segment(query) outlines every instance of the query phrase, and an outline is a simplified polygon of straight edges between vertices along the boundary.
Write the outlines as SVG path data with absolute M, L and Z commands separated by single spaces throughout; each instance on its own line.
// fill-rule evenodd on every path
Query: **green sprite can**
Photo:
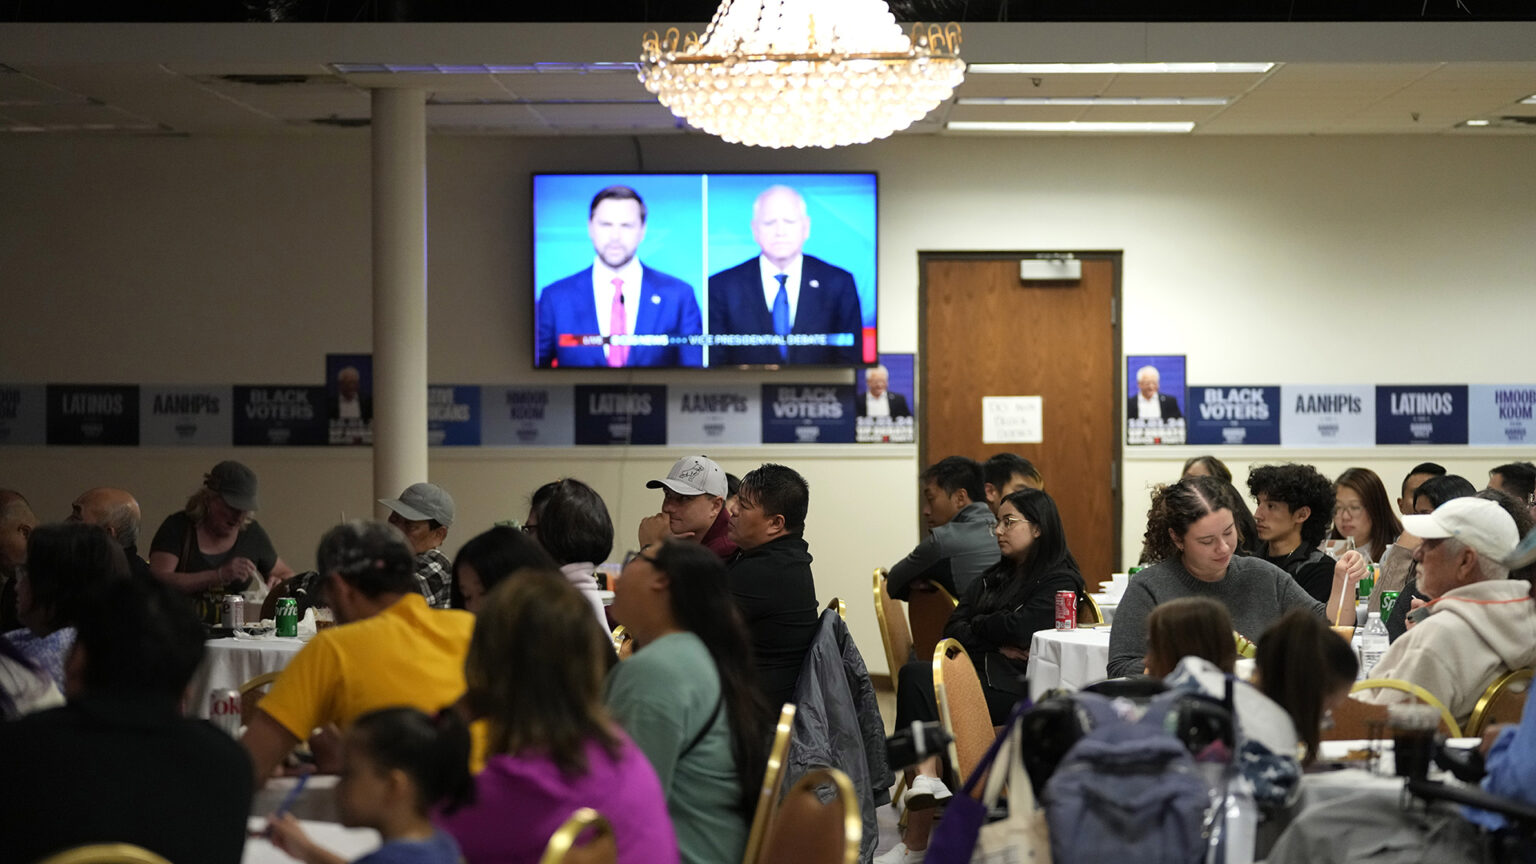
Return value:
M 1399 591 L 1383 591 L 1380 595 L 1380 615 L 1383 620 L 1389 618 L 1400 595 Z
M 298 614 L 296 598 L 284 597 L 278 600 L 275 609 L 275 618 L 276 622 L 275 635 L 281 637 L 297 637 Z
M 1374 588 L 1375 576 L 1375 564 L 1366 563 L 1366 574 L 1360 580 L 1357 586 L 1357 599 L 1362 601 L 1368 598 Z

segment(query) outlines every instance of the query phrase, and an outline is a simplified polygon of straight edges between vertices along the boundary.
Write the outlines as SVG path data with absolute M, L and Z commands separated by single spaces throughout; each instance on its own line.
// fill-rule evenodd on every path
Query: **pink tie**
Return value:
M 611 306 L 609 327 L 610 337 L 628 335 L 625 309 L 622 292 L 623 279 L 615 278 L 611 280 L 614 287 L 614 294 Z M 622 367 L 626 365 L 628 352 L 628 347 L 610 343 L 608 362 L 609 367 Z

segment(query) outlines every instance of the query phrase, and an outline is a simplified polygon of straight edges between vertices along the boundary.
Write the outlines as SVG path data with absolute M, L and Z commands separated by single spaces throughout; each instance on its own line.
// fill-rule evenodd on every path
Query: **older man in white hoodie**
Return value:
M 1528 581 L 1510 579 L 1505 562 L 1520 541 L 1513 519 L 1495 502 L 1474 498 L 1458 498 L 1447 502 L 1430 514 L 1403 517 L 1404 530 L 1424 540 L 1413 556 L 1418 562 L 1419 591 L 1430 597 L 1427 616 L 1393 644 L 1373 672 L 1371 677 L 1402 679 L 1420 685 L 1440 699 L 1461 724 L 1465 724 L 1484 690 L 1504 672 L 1536 664 L 1536 606 Z M 1395 691 L 1376 690 L 1365 701 L 1388 702 L 1409 697 Z

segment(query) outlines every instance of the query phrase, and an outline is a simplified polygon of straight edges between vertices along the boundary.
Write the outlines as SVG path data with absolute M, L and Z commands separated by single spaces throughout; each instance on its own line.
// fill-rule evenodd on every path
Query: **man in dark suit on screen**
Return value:
M 862 313 L 852 273 L 801 252 L 811 230 L 805 202 L 796 190 L 779 184 L 762 192 L 753 204 L 752 232 L 763 254 L 709 277 L 709 331 L 714 337 L 710 354 L 710 365 L 767 364 L 858 364 L 862 358 Z M 765 344 L 752 344 L 752 337 L 768 337 Z M 781 345 L 774 336 L 787 337 Z
M 690 336 L 702 333 L 702 318 L 693 288 L 683 280 L 643 265 L 635 256 L 645 233 L 647 211 L 642 199 L 632 188 L 615 185 L 599 191 L 590 205 L 588 231 L 596 255 L 592 265 L 545 287 L 537 303 L 536 362 L 537 366 L 583 367 L 700 366 L 703 352 L 700 346 L 671 344 L 630 344 L 635 337 Z
M 1159 420 L 1165 421 L 1182 418 L 1182 414 L 1175 397 L 1160 393 L 1160 373 L 1154 366 L 1148 365 L 1137 370 L 1137 385 L 1138 393 L 1128 398 L 1128 419 Z
M 889 371 L 884 365 L 877 365 L 867 370 L 865 374 L 866 392 L 856 396 L 856 417 L 887 417 L 896 418 L 912 416 L 905 395 L 889 390 Z

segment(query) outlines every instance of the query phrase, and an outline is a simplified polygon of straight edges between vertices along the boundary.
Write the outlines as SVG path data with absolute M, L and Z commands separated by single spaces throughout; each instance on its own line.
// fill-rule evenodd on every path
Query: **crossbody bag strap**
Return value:
M 723 691 L 722 691 L 709 717 L 695 736 L 682 748 L 677 757 L 679 761 L 699 744 L 713 727 L 722 711 L 723 707 Z

